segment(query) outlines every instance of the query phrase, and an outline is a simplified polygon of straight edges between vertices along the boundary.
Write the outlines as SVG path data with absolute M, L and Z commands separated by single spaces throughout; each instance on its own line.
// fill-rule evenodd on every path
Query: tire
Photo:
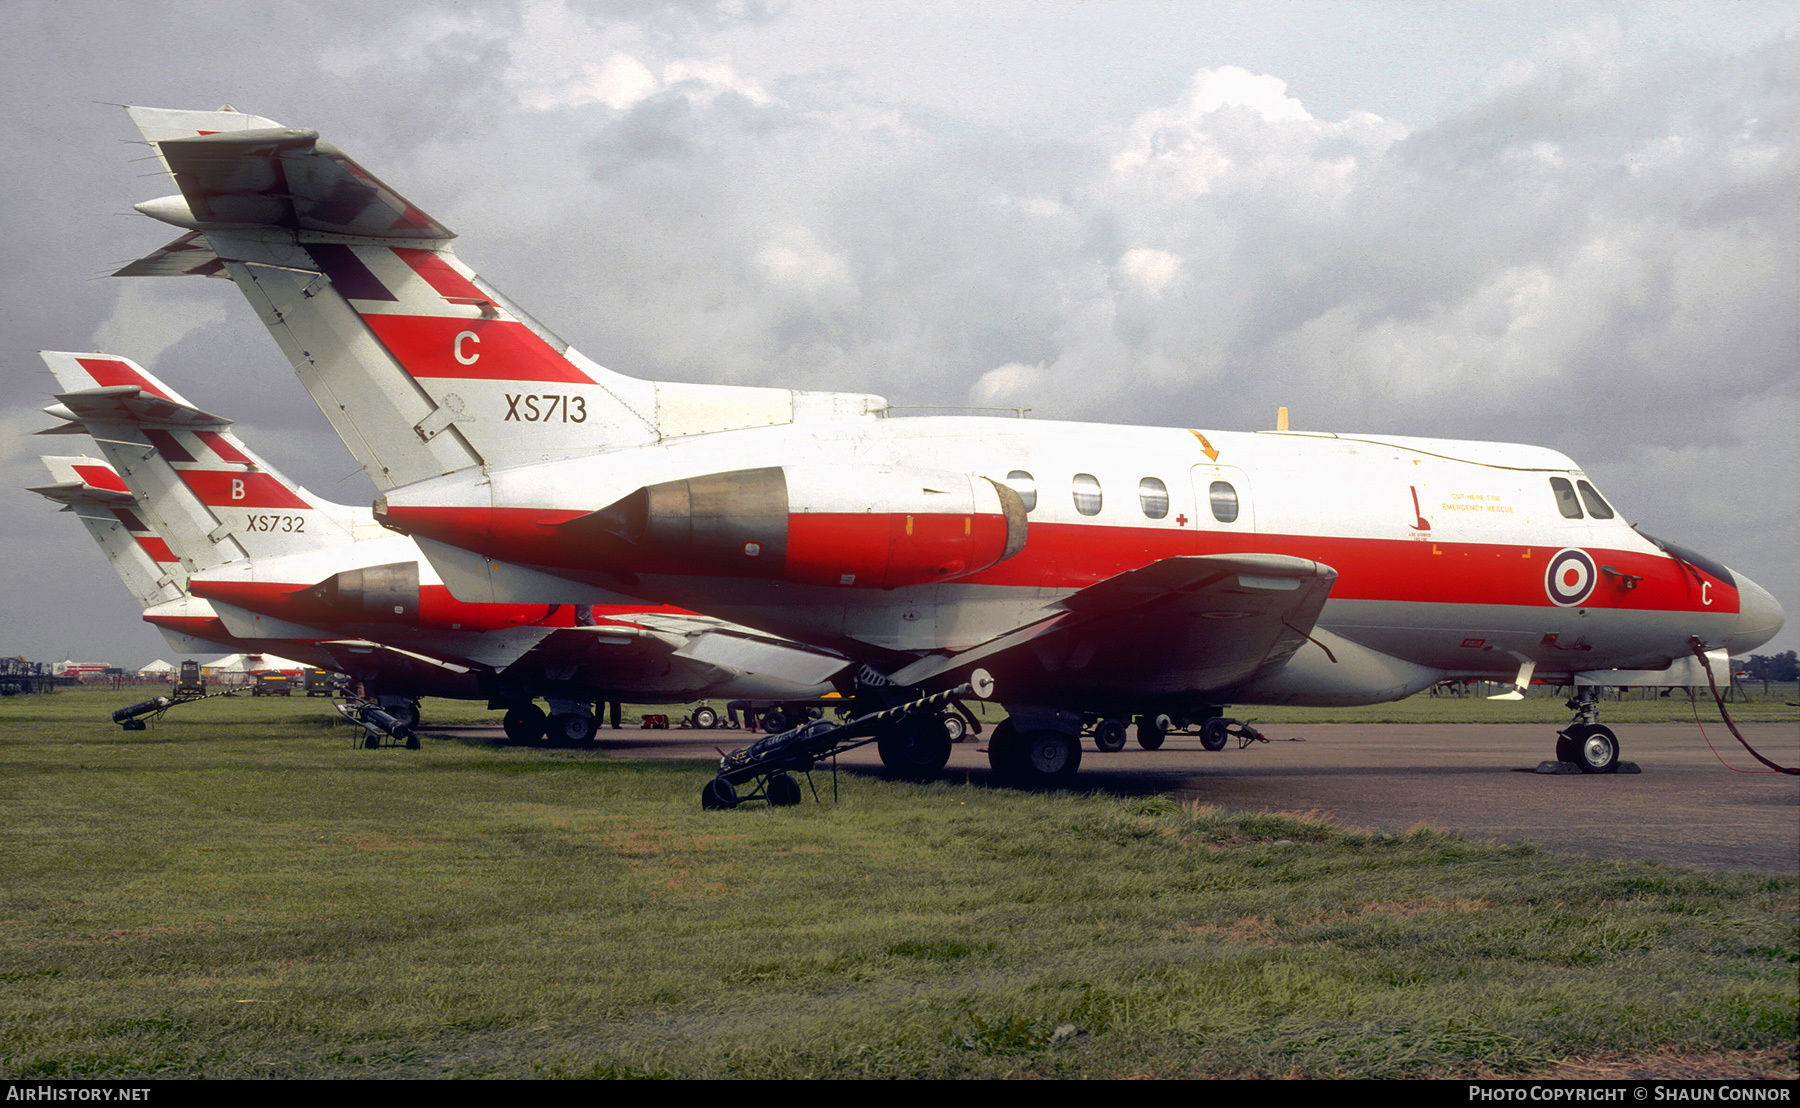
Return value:
M 1153 751 L 1161 748 L 1166 737 L 1165 731 L 1158 723 L 1159 717 L 1140 716 L 1137 722 L 1136 735 L 1139 746 L 1145 750 Z
M 380 745 L 380 740 L 378 736 L 372 735 L 366 735 L 363 742 L 364 749 L 377 749 Z
M 761 724 L 765 733 L 773 735 L 788 731 L 792 725 L 786 712 L 778 707 L 772 707 L 763 713 Z
M 712 729 L 718 726 L 719 717 L 717 712 L 709 706 L 703 705 L 695 710 L 692 715 L 692 722 L 696 728 L 707 729 Z
M 1019 776 L 1019 755 L 1022 748 L 1021 738 L 1010 719 L 1001 722 L 993 728 L 988 740 L 988 754 L 990 766 L 996 780 L 1001 783 L 1009 783 Z
M 1049 787 L 1065 785 L 1074 779 L 1079 769 L 1082 750 L 1079 735 L 1046 729 L 1027 733 L 1022 738 L 1023 749 L 1019 759 L 1027 785 Z
M 406 737 L 404 744 L 406 749 L 411 750 L 418 750 L 421 746 L 420 740 L 416 734 L 409 732 Z
M 703 787 L 701 801 L 704 810 L 726 810 L 734 808 L 739 804 L 736 792 L 731 783 L 721 778 L 714 778 Z
M 942 772 L 951 755 L 951 740 L 940 715 L 933 714 L 906 716 L 882 733 L 877 740 L 877 747 L 884 767 L 890 776 L 909 781 L 928 781 L 934 779 Z
M 1615 771 L 1619 757 L 1619 746 L 1617 738 L 1611 730 L 1598 724 L 1572 726 L 1565 734 L 1572 740 L 1574 761 L 1585 774 L 1607 774 Z
M 775 773 L 768 778 L 765 790 L 766 801 L 773 807 L 787 807 L 799 804 L 802 798 L 802 791 L 797 781 L 786 773 Z
M 1128 735 L 1127 723 L 1119 719 L 1105 719 L 1097 726 L 1094 736 L 1094 744 L 1097 750 L 1109 753 L 1121 752 L 1125 747 Z
M 1202 747 L 1208 751 L 1221 751 L 1226 747 L 1229 736 L 1229 721 L 1220 717 L 1215 717 L 1207 720 L 1202 726 L 1200 739 Z
M 547 726 L 547 735 L 552 746 L 582 746 L 593 745 L 596 729 L 596 722 L 594 717 L 579 713 L 560 713 L 550 717 Z
M 503 717 L 503 729 L 510 741 L 522 744 L 535 744 L 541 742 L 545 736 L 546 716 L 542 709 L 531 703 L 508 707 Z
M 943 716 L 944 729 L 951 744 L 960 743 L 968 735 L 968 726 L 961 716 L 953 712 L 946 712 Z
M 1555 745 L 1555 754 L 1557 762 L 1575 763 L 1578 757 L 1574 738 L 1567 731 L 1557 734 Z

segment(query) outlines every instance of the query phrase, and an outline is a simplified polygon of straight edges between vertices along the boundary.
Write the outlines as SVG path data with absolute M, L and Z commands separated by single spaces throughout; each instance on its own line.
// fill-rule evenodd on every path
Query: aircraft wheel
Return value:
M 1140 716 L 1137 722 L 1137 741 L 1143 749 L 1153 751 L 1161 748 L 1165 739 L 1165 729 L 1161 724 L 1162 717 Z
M 597 724 L 593 717 L 580 713 L 560 713 L 549 718 L 547 726 L 547 733 L 552 746 L 584 746 L 593 744 Z
M 906 780 L 925 781 L 933 779 L 943 770 L 950 757 L 951 740 L 941 717 L 933 714 L 907 716 L 878 736 L 877 747 L 884 767 L 890 775 Z
M 802 800 L 802 791 L 797 781 L 792 777 L 784 773 L 775 773 L 768 778 L 765 793 L 768 803 L 774 807 L 784 807 L 797 805 Z
M 967 736 L 968 730 L 967 724 L 962 717 L 954 712 L 945 712 L 942 718 L 945 732 L 951 744 L 960 742 Z
M 719 718 L 717 712 L 709 706 L 703 705 L 694 711 L 692 717 L 695 728 L 710 729 L 717 727 Z
M 734 808 L 739 804 L 735 788 L 723 778 L 714 778 L 703 787 L 701 800 L 703 809 L 710 810 L 725 810 Z
M 1010 719 L 999 722 L 993 729 L 988 740 L 988 755 L 991 769 L 996 780 L 1008 783 L 1020 774 L 1018 763 L 1023 744 L 1015 727 Z
M 1081 758 L 1080 736 L 1060 731 L 1046 729 L 1027 733 L 1023 738 L 1022 768 L 1026 771 L 1028 782 L 1035 785 L 1062 785 L 1071 781 L 1078 771 Z
M 1571 728 L 1567 731 L 1558 733 L 1555 744 L 1556 761 L 1572 763 L 1577 762 L 1577 743 L 1570 733 L 1578 728 Z
M 523 744 L 533 744 L 542 740 L 545 734 L 546 716 L 542 709 L 531 703 L 508 707 L 503 717 L 503 730 L 510 741 Z
M 1220 751 L 1226 747 L 1229 735 L 1229 723 L 1225 718 L 1215 717 L 1206 721 L 1202 726 L 1200 740 L 1204 749 L 1210 751 Z
M 786 711 L 778 707 L 772 707 L 762 714 L 762 727 L 765 732 L 772 735 L 788 731 L 792 725 Z
M 1584 773 L 1595 774 L 1611 773 L 1615 770 L 1619 755 L 1619 746 L 1617 738 L 1611 730 L 1602 725 L 1590 724 L 1570 728 L 1567 733 L 1573 741 L 1575 756 L 1573 760 Z
M 1128 733 L 1128 728 L 1125 722 L 1119 719 L 1105 719 L 1097 726 L 1094 736 L 1094 744 L 1097 750 L 1110 753 L 1122 751 L 1125 747 Z

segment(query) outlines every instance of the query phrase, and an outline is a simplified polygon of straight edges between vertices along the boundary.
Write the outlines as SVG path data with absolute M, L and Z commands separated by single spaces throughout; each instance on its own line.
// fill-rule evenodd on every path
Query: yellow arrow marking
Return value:
M 1204 453 L 1208 456 L 1209 460 L 1216 461 L 1219 455 L 1219 453 L 1200 432 L 1193 430 L 1189 430 L 1200 443 Z

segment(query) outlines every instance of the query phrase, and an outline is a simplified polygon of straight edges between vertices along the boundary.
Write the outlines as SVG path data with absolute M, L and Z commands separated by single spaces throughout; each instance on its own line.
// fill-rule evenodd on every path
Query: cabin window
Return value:
M 1577 485 L 1582 501 L 1586 507 L 1588 514 L 1594 519 L 1607 519 L 1614 518 L 1615 513 L 1592 485 L 1587 480 L 1578 480 Z
M 1239 513 L 1239 502 L 1237 493 L 1233 485 L 1225 481 L 1213 481 L 1209 488 L 1209 500 L 1212 513 L 1220 523 L 1231 523 L 1237 520 Z
M 1582 510 L 1574 488 L 1566 478 L 1554 477 L 1549 479 L 1553 490 L 1558 508 L 1563 517 L 1571 519 L 1584 519 Z
M 1093 516 L 1100 512 L 1102 505 L 1102 494 L 1099 480 L 1094 475 L 1082 473 L 1074 476 L 1072 484 L 1073 501 L 1077 511 L 1084 516 Z
M 1167 516 L 1170 502 L 1167 488 L 1163 481 L 1154 477 L 1146 477 L 1141 480 L 1139 485 L 1140 505 L 1144 515 L 1150 519 L 1162 519 Z
M 1028 514 L 1035 509 L 1037 502 L 1037 490 L 1035 479 L 1031 473 L 1020 469 L 1008 472 L 1005 483 L 1018 493 Z

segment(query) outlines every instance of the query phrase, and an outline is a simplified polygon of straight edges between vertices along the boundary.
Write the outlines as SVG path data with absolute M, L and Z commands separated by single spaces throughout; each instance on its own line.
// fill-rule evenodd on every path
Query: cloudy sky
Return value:
M 137 665 L 167 654 L 77 522 L 20 488 L 44 480 L 37 458 L 83 440 L 32 438 L 54 386 L 35 350 L 96 348 L 139 359 L 206 408 L 235 418 L 251 446 L 325 496 L 365 503 L 373 493 L 229 282 L 103 277 L 175 236 L 130 205 L 172 191 L 116 104 L 240 109 L 319 131 L 455 231 L 462 257 L 593 359 L 633 376 L 878 392 L 896 403 L 1030 407 L 1033 417 L 1255 430 L 1288 405 L 1295 427 L 1527 442 L 1570 453 L 1633 523 L 1745 571 L 1781 599 L 1791 623 L 1768 652 L 1800 643 L 1800 159 L 1800 3 L 1408 2 L 689 2 L 542 0 L 452 3 L 5 0 L 0 83 L 8 118 L 0 338 L 1 653 Z

